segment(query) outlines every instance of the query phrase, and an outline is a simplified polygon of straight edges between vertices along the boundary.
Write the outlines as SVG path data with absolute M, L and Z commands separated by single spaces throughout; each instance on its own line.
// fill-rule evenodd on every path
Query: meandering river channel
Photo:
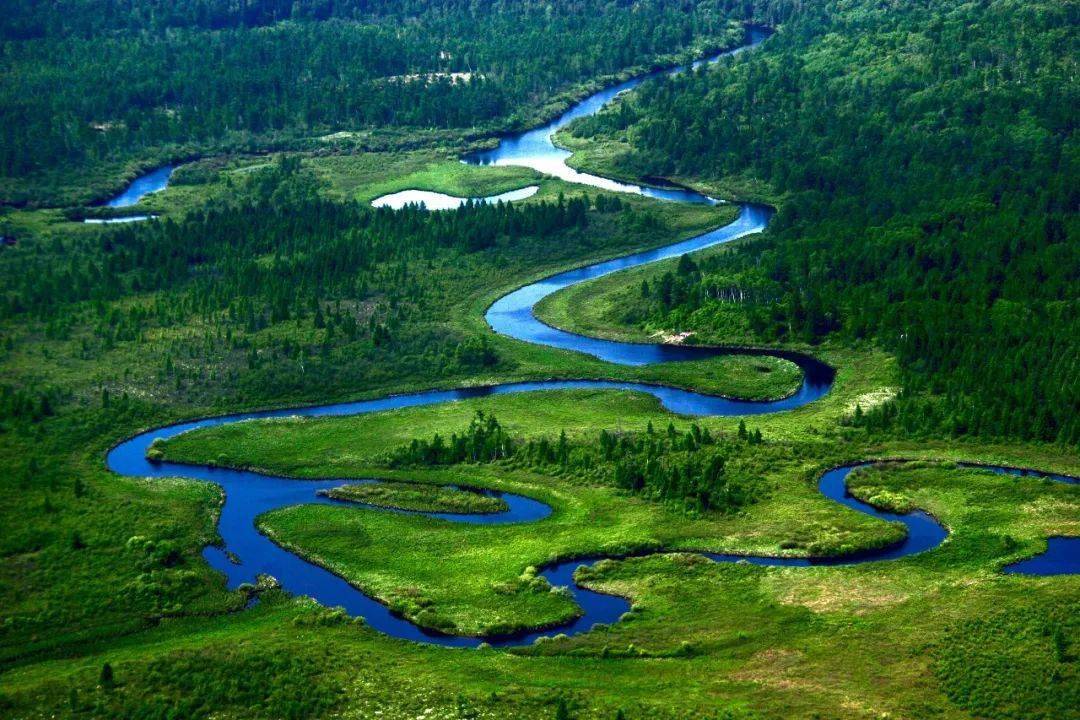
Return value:
M 597 623 L 614 623 L 630 606 L 625 599 L 584 589 L 572 581 L 575 569 L 595 563 L 602 558 L 579 558 L 540 569 L 553 586 L 567 586 L 582 610 L 581 616 L 558 627 L 500 637 L 477 638 L 433 634 L 398 616 L 337 575 L 282 548 L 256 530 L 255 521 L 259 514 L 300 503 L 338 504 L 319 492 L 344 484 L 342 479 L 303 481 L 238 470 L 148 461 L 145 454 L 155 438 L 171 438 L 184 432 L 248 420 L 294 416 L 311 417 L 346 416 L 505 394 L 570 389 L 607 389 L 630 390 L 653 395 L 670 411 L 693 416 L 731 416 L 770 413 L 796 408 L 816 400 L 831 389 L 834 370 L 808 356 L 785 352 L 624 343 L 585 337 L 546 326 L 533 315 L 534 304 L 553 292 L 597 277 L 723 243 L 763 230 L 770 218 L 770 208 L 744 203 L 734 223 L 681 242 L 554 275 L 503 296 L 489 308 L 485 317 L 494 331 L 523 341 L 590 354 L 612 363 L 634 365 L 707 358 L 725 354 L 765 354 L 789 358 L 803 370 L 804 380 L 796 394 L 782 400 L 763 402 L 730 399 L 669 387 L 628 382 L 573 380 L 511 383 L 489 387 L 423 392 L 365 401 L 247 413 L 186 422 L 144 432 L 117 445 L 107 455 L 107 466 L 118 474 L 141 477 L 184 477 L 220 484 L 226 496 L 218 525 L 223 547 L 206 547 L 204 557 L 226 576 L 230 587 L 255 580 L 259 574 L 270 574 L 290 593 L 308 595 L 327 606 L 340 606 L 353 616 L 362 616 L 372 628 L 399 638 L 449 646 L 520 645 L 546 635 L 583 633 Z M 631 89 L 657 72 L 605 89 L 581 101 L 549 125 L 503 139 L 497 147 L 465 158 L 468 163 L 522 165 L 570 181 L 613 191 L 640 194 L 668 201 L 716 204 L 717 200 L 688 189 L 632 185 L 577 171 L 565 165 L 570 153 L 553 145 L 552 135 L 574 119 L 595 113 L 620 93 Z M 889 560 L 932 549 L 946 540 L 947 530 L 921 510 L 903 515 L 882 512 L 846 494 L 846 478 L 861 462 L 825 471 L 817 486 L 824 496 L 861 513 L 906 525 L 907 535 L 900 544 L 854 556 L 821 559 L 754 557 L 701 553 L 714 561 L 789 566 L 834 565 Z M 548 505 L 520 495 L 502 493 L 510 509 L 502 513 L 477 515 L 424 513 L 447 521 L 480 524 L 539 522 L 552 512 Z M 711 63 L 761 42 L 768 33 L 754 29 L 747 45 L 694 64 Z M 117 205 L 128 204 L 146 186 L 117 197 Z M 169 174 L 164 170 L 155 180 L 162 186 Z M 1064 571 L 1077 572 L 1075 559 Z M 455 207 L 462 199 L 454 197 L 447 207 Z M 1069 483 L 1073 478 L 1045 475 Z M 993 468 L 1001 472 L 1035 472 Z

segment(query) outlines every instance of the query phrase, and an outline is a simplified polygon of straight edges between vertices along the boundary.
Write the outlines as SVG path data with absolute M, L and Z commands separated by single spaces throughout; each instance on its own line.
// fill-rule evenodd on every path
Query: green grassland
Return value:
M 332 569 L 421 624 L 470 634 L 549 624 L 574 615 L 573 604 L 528 586 L 527 567 L 569 556 L 662 549 L 799 555 L 817 542 L 867 548 L 893 539 L 891 527 L 839 507 L 816 493 L 816 477 L 834 463 L 867 458 L 926 458 L 933 462 L 893 465 L 852 475 L 853 493 L 879 502 L 898 501 L 932 512 L 952 533 L 942 548 L 904 560 L 839 568 L 762 568 L 712 564 L 691 554 L 668 554 L 606 562 L 577 578 L 587 586 L 631 597 L 634 610 L 622 623 L 584 635 L 540 643 L 529 650 L 528 682 L 517 672 L 508 692 L 490 700 L 502 715 L 554 714 L 552 697 L 565 697 L 580 716 L 676 717 L 695 713 L 693 697 L 708 693 L 727 716 L 809 716 L 1072 717 L 1077 681 L 1073 651 L 1079 635 L 1068 609 L 1078 593 L 1075 578 L 1032 578 L 1000 574 L 1003 565 L 1041 551 L 1049 535 L 1076 534 L 1080 512 L 1074 487 L 953 468 L 948 460 L 973 460 L 1080 473 L 1076 455 L 1055 446 L 948 442 L 935 439 L 878 442 L 841 423 L 855 411 L 891 395 L 897 383 L 892 358 L 871 349 L 820 348 L 815 353 L 838 369 L 836 386 L 822 401 L 789 413 L 750 419 L 765 434 L 766 444 L 737 459 L 762 474 L 768 495 L 733 516 L 692 516 L 662 504 L 628 496 L 580 477 L 540 474 L 511 466 L 402 471 L 385 468 L 385 451 L 415 438 L 460 430 L 477 410 L 495 414 L 510 432 L 549 438 L 561 430 L 581 439 L 600 429 L 640 430 L 649 423 L 687 428 L 692 420 L 667 414 L 654 399 L 624 392 L 546 392 L 543 405 L 526 396 L 504 396 L 354 418 L 247 423 L 181 436 L 168 445 L 169 458 L 237 465 L 302 477 L 370 475 L 433 483 L 459 482 L 528 494 L 551 504 L 556 512 L 541 525 L 478 528 L 372 511 L 303 506 L 276 511 L 260 519 L 260 527 L 278 541 Z M 617 315 L 619 293 L 633 292 L 644 278 L 668 269 L 663 262 L 563 291 L 541 304 L 539 315 L 552 325 L 618 339 L 650 340 Z M 494 657 L 477 672 L 486 681 L 499 677 L 501 652 L 467 654 Z M 733 434 L 737 419 L 695 420 L 719 433 Z M 694 387 L 696 367 L 661 368 L 670 381 L 686 370 L 687 385 Z M 738 342 L 736 327 L 729 335 L 701 340 Z M 563 354 L 537 347 L 537 356 Z M 476 319 L 487 297 L 471 308 Z M 401 547 L 426 549 L 402 555 Z
M 591 336 L 634 342 L 656 342 L 657 338 L 644 329 L 629 323 L 624 311 L 628 299 L 636 293 L 642 281 L 649 281 L 675 269 L 677 261 L 673 259 L 635 268 L 572 287 L 543 299 L 535 308 L 536 315 L 546 323 L 561 329 L 574 328 Z M 694 257 L 708 253 L 725 251 L 720 247 L 694 253 Z M 670 332 L 678 332 L 678 328 L 666 328 Z
M 698 423 L 722 437 L 734 437 L 738 419 L 673 417 L 651 397 L 622 392 L 578 391 L 487 398 L 352 418 L 244 423 L 181 436 L 167 445 L 168 457 L 312 477 L 377 477 L 434 487 L 456 484 L 516 492 L 548 502 L 555 512 L 536 524 L 476 527 L 357 506 L 299 506 L 268 513 L 258 525 L 275 540 L 332 569 L 421 625 L 475 635 L 556 624 L 579 612 L 572 601 L 533 578 L 528 567 L 571 556 L 667 551 L 603 564 L 578 578 L 587 586 L 630 597 L 634 611 L 612 627 L 511 651 L 433 649 L 386 638 L 307 600 L 268 592 L 253 609 L 200 559 L 199 551 L 213 539 L 220 490 L 202 483 L 118 478 L 104 471 L 101 454 L 120 436 L 170 420 L 249 407 L 375 396 L 417 389 L 554 377 L 587 377 L 663 382 L 739 397 L 778 398 L 794 390 L 800 377 L 792 363 L 745 356 L 635 369 L 496 336 L 482 319 L 487 305 L 507 290 L 571 265 L 664 243 L 730 220 L 732 211 L 624 199 L 647 223 L 599 213 L 573 244 L 531 249 L 504 245 L 480 254 L 438 261 L 426 279 L 438 311 L 411 320 L 457 336 L 485 336 L 501 361 L 487 371 L 442 370 L 432 361 L 402 363 L 359 353 L 349 371 L 349 347 L 328 359 L 311 356 L 303 378 L 287 361 L 244 373 L 242 352 L 200 354 L 213 318 L 149 330 L 147 341 L 85 351 L 89 331 L 78 317 L 68 338 L 50 338 L 34 324 L 8 326 L 2 373 L 7 382 L 57 383 L 72 389 L 71 412 L 5 438 L 0 450 L 12 474 L 0 511 L 14 522 L 3 543 L 3 709 L 12 716 L 134 717 L 183 703 L 228 717 L 277 717 L 281 707 L 259 697 L 286 697 L 294 717 L 556 717 L 561 699 L 574 717 L 700 718 L 703 697 L 718 717 L 1069 717 L 1074 707 L 1077 579 L 1004 576 L 1002 565 L 1041 552 L 1049 534 L 1076 534 L 1079 512 L 1074 488 L 956 468 L 939 461 L 972 460 L 1080 473 L 1077 456 L 1060 447 L 915 438 L 882 442 L 844 420 L 896 391 L 895 360 L 873 348 L 807 347 L 838 370 L 829 395 L 799 410 L 748 419 L 766 440 L 729 458 L 729 465 L 758 479 L 758 499 L 733 514 L 704 514 L 619 491 L 594 475 L 539 471 L 510 463 L 409 470 L 388 468 L 386 453 L 414 439 L 460 431 L 479 410 L 493 414 L 515 435 L 591 441 L 601 429 L 632 431 Z M 693 550 L 793 555 L 879 546 L 895 539 L 897 529 L 838 506 L 817 494 L 816 479 L 828 466 L 866 458 L 918 458 L 935 461 L 853 476 L 856 494 L 928 509 L 951 529 L 950 539 L 939 550 L 894 562 L 830 568 L 764 568 L 706 563 Z M 533 181 L 526 172 L 507 173 L 491 183 L 452 160 L 419 153 L 410 156 L 305 158 L 329 195 L 364 199 L 407 185 L 469 195 Z M 647 342 L 650 335 L 618 315 L 618 298 L 665 265 L 618 274 L 556 295 L 541 306 L 541 316 L 554 326 Z M 225 199 L 265 159 L 241 158 L 199 165 L 142 204 L 164 215 Z M 305 318 L 251 332 L 257 342 L 296 338 L 317 345 L 325 332 Z M 161 371 L 165 348 L 184 348 L 195 374 L 180 383 Z M 543 179 L 539 198 L 580 195 L 582 189 Z M 101 387 L 132 397 L 127 406 L 101 407 Z M 739 342 L 736 326 L 703 342 Z M 101 684 L 104 662 L 115 669 L 114 683 Z M 406 185 L 390 179 L 408 168 Z
M 224 317 L 190 313 L 180 322 L 148 325 L 136 338 L 102 342 L 98 309 L 90 303 L 68 309 L 64 333 L 52 333 L 44 321 L 4 322 L 0 379 L 14 387 L 62 387 L 57 416 L 4 433 L 0 450 L 8 471 L 2 513 L 13 520 L 4 536 L 0 591 L 5 609 L 0 654 L 7 662 L 145 628 L 174 615 L 225 611 L 243 606 L 243 599 L 223 592 L 221 581 L 199 557 L 200 548 L 214 539 L 213 517 L 221 495 L 215 488 L 185 483 L 151 483 L 114 477 L 103 468 L 102 454 L 116 440 L 144 428 L 184 418 L 253 407 L 365 397 L 419 389 L 561 376 L 608 377 L 612 369 L 593 359 L 526 345 L 493 335 L 482 319 L 483 309 L 500 294 L 537 277 L 583 262 L 668 242 L 729 220 L 725 213 L 634 199 L 632 215 L 596 213 L 589 230 L 550 246 L 519 246 L 511 240 L 483 253 L 442 257 L 421 277 L 432 300 L 407 323 L 401 350 L 374 349 L 366 339 L 343 345 L 328 356 L 313 351 L 303 366 L 272 348 L 284 343 L 310 344 L 318 350 L 328 331 L 315 327 L 311 316 L 253 329 L 233 326 L 233 344 L 220 343 Z M 203 161 L 166 190 L 143 200 L 156 212 L 170 213 L 227 200 L 262 159 Z M 489 336 L 500 362 L 485 371 L 445 365 L 445 358 L 429 352 L 428 337 L 451 343 L 475 333 Z M 713 391 L 737 393 L 753 386 L 763 396 L 789 392 L 798 379 L 792 368 L 784 385 L 753 367 L 722 362 L 713 364 Z M 60 226 L 52 239 L 46 233 L 21 242 L 17 252 L 50 252 L 54 239 L 73 240 Z M 146 292 L 106 304 L 115 310 L 154 309 L 160 298 Z M 101 230 L 73 223 L 63 224 L 94 242 Z M 259 367 L 250 367 L 246 354 L 251 344 L 262 348 Z M 622 377 L 662 379 L 655 369 L 628 372 Z M 165 549 L 127 544 L 135 536 L 151 539 Z M 419 332 L 423 347 L 411 351 L 408 332 Z M 580 194 L 582 189 L 563 185 L 568 196 Z M 639 210 L 650 220 L 638 227 Z
M 564 557 L 602 552 L 616 555 L 641 548 L 686 548 L 775 555 L 806 553 L 798 548 L 845 545 L 854 550 L 894 540 L 891 528 L 820 498 L 814 485 L 817 475 L 832 463 L 874 457 L 933 455 L 933 450 L 873 445 L 833 434 L 811 441 L 812 433 L 796 434 L 749 451 L 739 461 L 763 476 L 770 495 L 734 517 L 692 517 L 571 477 L 550 478 L 470 466 L 444 471 L 407 471 L 385 469 L 385 449 L 401 446 L 411 438 L 459 431 L 477 410 L 496 415 L 509 431 L 527 436 L 551 436 L 561 430 L 583 439 L 601 427 L 640 431 L 648 424 L 687 427 L 691 420 L 674 418 L 652 398 L 624 392 L 546 392 L 543 406 L 528 396 L 501 396 L 350 418 L 248 422 L 183 435 L 166 444 L 166 457 L 186 462 L 208 461 L 301 477 L 376 475 L 441 483 L 457 482 L 522 493 L 550 502 L 557 512 L 540 526 L 473 528 L 435 520 L 352 514 L 340 509 L 309 506 L 270 513 L 261 524 L 272 536 L 327 565 L 395 607 L 406 590 L 425 597 L 425 616 L 468 633 L 503 627 L 504 618 L 464 621 L 460 601 L 469 596 L 484 613 L 491 611 L 477 597 L 486 595 L 488 604 L 499 599 L 484 582 L 508 582 L 526 567 Z M 1052 485 L 1047 489 L 1065 502 L 1055 520 L 1029 529 L 1025 553 L 1032 554 L 1046 535 L 1067 533 L 1079 518 L 1071 489 Z M 412 561 L 395 551 L 404 536 L 406 545 L 456 548 L 432 561 L 422 551 Z M 1076 472 L 1075 458 L 1044 448 L 1039 465 Z M 784 426 L 764 417 L 751 419 L 751 427 L 761 425 L 767 438 L 783 435 Z M 732 418 L 695 420 L 722 433 L 734 431 Z M 460 575 L 476 586 L 470 592 L 453 584 L 455 562 L 468 569 Z M 987 448 L 953 449 L 964 459 L 987 457 Z M 500 547 L 499 553 L 476 553 L 470 543 L 474 537 L 478 547 Z M 545 625 L 562 616 L 540 614 L 532 624 Z M 438 615 L 441 597 L 454 625 Z M 334 533 L 335 541 L 325 530 L 339 523 L 348 528 Z M 396 577 L 396 588 L 387 588 L 387 578 Z M 938 505 L 917 505 L 937 513 Z M 1023 464 L 1028 458 L 1014 458 L 1011 464 Z
M 317 179 L 324 194 L 329 198 L 367 202 L 377 197 L 407 189 L 427 190 L 462 197 L 484 197 L 535 184 L 542 188 L 537 194 L 523 202 L 551 201 L 559 196 L 576 197 L 587 191 L 582 187 L 547 178 L 528 168 L 508 166 L 475 166 L 459 162 L 459 151 L 414 150 L 402 152 L 362 152 L 335 154 L 312 152 L 293 153 Z M 131 207 L 111 209 L 72 206 L 67 208 L 0 208 L 0 228 L 24 242 L 36 243 L 45 238 L 75 234 L 93 237 L 101 228 L 82 223 L 82 216 L 121 216 L 146 214 L 175 219 L 209 204 L 229 202 L 236 194 L 238 184 L 249 174 L 273 164 L 274 157 L 237 154 L 197 159 L 179 166 L 165 190 L 147 195 Z M 732 209 L 689 208 L 667 203 L 650 203 L 650 218 L 665 221 L 687 232 L 724 223 Z M 639 198 L 619 197 L 637 208 L 646 207 Z
M 556 247 L 517 247 L 511 242 L 485 253 L 443 258 L 436 269 L 420 278 L 433 300 L 422 311 L 425 321 L 443 334 L 479 333 L 488 336 L 507 360 L 489 377 L 468 377 L 472 383 L 553 376 L 551 358 L 568 373 L 602 377 L 610 374 L 606 365 L 594 360 L 550 352 L 494 336 L 482 318 L 483 308 L 498 296 L 530 280 L 584 262 L 666 243 L 729 221 L 731 209 L 716 210 L 655 203 L 636 198 L 628 201 L 650 221 L 644 226 L 614 214 L 596 216 L 593 228 Z M 192 317 L 188 323 L 147 329 L 145 341 L 101 348 L 83 328 L 79 310 L 71 318 L 74 327 L 67 338 L 48 337 L 41 325 L 27 324 L 7 329 L 15 346 L 5 351 L 3 377 L 28 384 L 57 383 L 89 401 L 106 385 L 116 396 L 126 391 L 152 401 L 177 400 L 195 404 L 190 411 L 230 405 L 220 391 L 237 392 L 227 377 L 242 370 L 245 354 L 220 348 L 207 352 L 202 339 L 220 323 L 217 318 Z M 229 197 L 243 176 L 266 162 L 249 159 L 216 163 L 196 175 L 199 182 L 181 182 L 146 198 L 136 207 L 139 212 L 181 214 L 204 203 L 212 205 Z M 772 374 L 737 359 L 715 363 L 709 391 L 764 398 L 791 392 L 799 381 L 794 366 L 781 366 Z M 353 394 L 390 386 L 398 390 L 453 384 L 467 378 L 450 379 L 429 361 L 408 372 L 388 373 L 370 358 L 344 352 L 330 361 L 340 375 L 342 363 L 351 363 L 369 378 L 363 386 L 355 380 L 337 379 Z M 308 317 L 286 327 L 276 325 L 252 331 L 240 330 L 237 344 L 247 342 L 264 346 L 289 339 L 317 343 L 326 335 Z M 184 362 L 202 381 L 178 388 L 160 372 L 167 354 L 195 354 L 199 361 Z M 582 188 L 547 179 L 543 191 L 526 203 L 582 195 Z M 470 168 L 454 161 L 434 162 L 427 154 L 407 160 L 416 167 L 437 168 L 429 173 L 439 177 L 439 168 Z M 152 307 L 156 299 L 151 293 L 123 299 L 114 304 L 122 310 Z M 308 369 L 308 395 L 296 394 L 295 401 L 321 399 L 333 388 L 315 387 L 313 369 Z M 398 170 L 396 164 L 379 158 L 353 162 L 350 167 L 383 165 L 382 184 Z M 94 239 L 95 228 L 64 221 L 57 226 L 57 234 L 72 231 Z M 654 368 L 618 377 L 659 380 Z M 282 403 L 282 377 L 273 377 L 275 402 Z M 284 386 L 305 379 L 292 368 Z M 27 244 L 48 247 L 47 235 L 30 240 Z M 333 180 L 327 180 L 321 190 L 333 194 Z M 265 404 L 267 399 L 249 395 L 247 402 Z M 331 168 L 342 175 L 347 164 L 339 162 Z M 431 188 L 450 192 L 456 188 L 435 184 Z M 359 315 L 371 311 L 369 306 L 354 308 Z M 361 189 L 364 196 L 382 194 Z
M 675 272 L 678 259 L 672 259 L 633 269 L 569 288 L 544 299 L 536 307 L 537 316 L 550 325 L 564 329 L 573 328 L 588 335 L 617 340 L 637 342 L 656 342 L 660 333 L 678 333 L 684 329 L 676 327 L 653 327 L 640 321 L 627 311 L 639 293 L 642 281 L 651 282 L 665 274 Z M 724 318 L 730 321 L 724 325 L 716 325 L 708 335 L 691 334 L 692 341 L 701 343 L 738 344 L 749 335 L 749 327 L 744 313 L 734 306 Z M 691 254 L 696 259 L 730 251 L 724 246 L 717 246 Z
M 481 167 L 460 162 L 457 156 L 420 152 L 402 154 L 360 154 L 312 158 L 308 161 L 318 176 L 328 181 L 330 192 L 346 198 L 371 200 L 379 196 L 407 189 L 430 190 L 460 197 L 483 197 L 497 194 L 532 184 L 538 184 L 543 176 L 528 168 L 505 166 Z

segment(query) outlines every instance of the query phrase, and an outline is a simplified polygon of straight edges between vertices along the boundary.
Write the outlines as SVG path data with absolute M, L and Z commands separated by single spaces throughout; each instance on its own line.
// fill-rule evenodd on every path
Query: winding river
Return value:
M 117 195 L 105 201 L 97 204 L 109 208 L 127 208 L 136 205 L 143 197 L 163 190 L 167 187 L 172 174 L 176 168 L 172 165 L 166 165 L 154 169 L 137 177 Z M 138 214 L 112 217 L 96 218 L 86 218 L 82 221 L 87 224 L 120 224 L 145 221 L 155 219 L 158 215 L 148 214 Z
M 554 275 L 503 296 L 489 308 L 485 317 L 494 331 L 523 341 L 590 354 L 614 364 L 634 365 L 708 358 L 726 354 L 764 354 L 789 358 L 802 369 L 805 377 L 797 393 L 781 400 L 762 402 L 729 399 L 660 385 L 596 380 L 565 380 L 516 383 L 399 395 L 372 400 L 238 414 L 185 422 L 144 432 L 115 446 L 107 455 L 107 466 L 116 473 L 139 477 L 185 477 L 219 484 L 226 494 L 218 526 L 223 545 L 204 549 L 205 560 L 226 575 L 229 587 L 256 580 L 258 574 L 271 574 L 288 593 L 310 596 L 325 606 L 340 606 L 351 615 L 364 617 L 369 626 L 395 637 L 447 646 L 518 645 L 558 633 L 573 634 L 587 631 L 596 623 L 615 623 L 630 607 L 625 599 L 588 590 L 573 582 L 573 572 L 602 558 L 581 558 L 547 566 L 540 571 L 553 585 L 567 587 L 582 610 L 579 617 L 558 627 L 500 637 L 477 638 L 435 634 L 408 622 L 333 573 L 286 550 L 257 531 L 254 520 L 264 512 L 302 503 L 341 504 L 319 493 L 347 482 L 339 479 L 301 481 L 240 470 L 147 461 L 146 452 L 155 438 L 170 438 L 187 431 L 255 419 L 346 416 L 505 394 L 570 389 L 628 390 L 654 395 L 667 410 L 687 416 L 732 416 L 771 413 L 800 407 L 821 397 L 832 387 L 834 370 L 811 357 L 788 352 L 624 343 L 580 336 L 544 325 L 532 314 L 535 303 L 553 292 L 600 276 L 726 242 L 763 230 L 772 214 L 769 207 L 743 203 L 739 217 L 729 225 L 674 244 Z M 613 191 L 634 193 L 676 202 L 717 203 L 713 198 L 682 188 L 648 187 L 623 183 L 573 170 L 564 162 L 571 154 L 554 146 L 551 135 L 574 119 L 596 112 L 611 99 L 659 72 L 622 83 L 590 96 L 544 127 L 503 139 L 497 148 L 466 157 L 466 163 L 523 165 L 571 181 Z M 904 541 L 886 548 L 838 558 L 774 558 L 702 553 L 716 562 L 739 562 L 772 566 L 836 565 L 895 559 L 935 548 L 947 538 L 947 530 L 921 510 L 903 515 L 882 512 L 846 493 L 847 474 L 866 463 L 855 463 L 824 472 L 817 486 L 824 496 L 851 509 L 887 521 L 901 522 L 908 530 Z M 519 495 L 500 493 L 509 510 L 495 514 L 425 514 L 448 521 L 479 524 L 539 522 L 552 512 L 547 504 Z M 748 45 L 697 63 L 710 62 L 740 52 L 766 38 L 766 32 L 752 29 Z M 1074 479 L 1047 475 L 1051 479 L 1070 481 Z M 993 468 L 1001 472 L 1034 472 Z M 1066 572 L 1077 572 L 1075 561 Z
M 152 170 L 136 178 L 119 194 L 104 202 L 105 207 L 116 208 L 130 207 L 138 203 L 144 196 L 164 190 L 167 186 L 176 166 L 170 165 L 165 165 Z

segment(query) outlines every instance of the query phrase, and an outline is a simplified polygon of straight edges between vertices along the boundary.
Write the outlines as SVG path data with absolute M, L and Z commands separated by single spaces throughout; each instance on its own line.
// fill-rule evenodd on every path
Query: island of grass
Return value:
M 510 508 L 504 499 L 498 497 L 452 487 L 407 482 L 348 483 L 319 493 L 336 500 L 360 503 L 384 508 L 410 511 L 470 514 L 492 514 L 506 512 Z

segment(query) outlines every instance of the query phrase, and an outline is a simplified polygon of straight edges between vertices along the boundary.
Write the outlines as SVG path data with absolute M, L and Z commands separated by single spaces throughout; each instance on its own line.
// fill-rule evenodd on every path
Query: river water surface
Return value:
M 155 169 L 136 178 L 120 193 L 104 203 L 106 207 L 119 208 L 129 207 L 136 204 L 145 196 L 165 189 L 176 166 L 167 165 Z

